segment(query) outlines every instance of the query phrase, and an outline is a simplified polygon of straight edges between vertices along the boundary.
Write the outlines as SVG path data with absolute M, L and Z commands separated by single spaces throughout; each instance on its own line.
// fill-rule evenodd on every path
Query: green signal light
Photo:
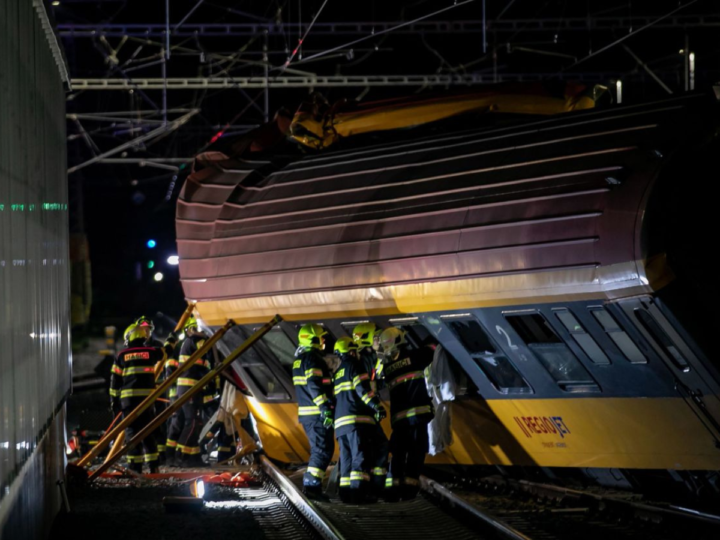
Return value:
M 154 268 L 155 264 L 155 262 L 151 260 L 147 262 L 147 268 L 150 269 Z

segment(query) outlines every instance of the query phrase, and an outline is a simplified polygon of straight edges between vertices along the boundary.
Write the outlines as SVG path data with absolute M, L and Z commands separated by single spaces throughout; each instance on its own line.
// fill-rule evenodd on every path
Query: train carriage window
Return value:
M 635 315 L 645 329 L 652 337 L 656 343 L 677 368 L 684 372 L 690 371 L 690 367 L 687 361 L 672 340 L 650 313 L 642 309 L 635 309 Z
M 588 334 L 582 325 L 570 311 L 566 309 L 554 311 L 557 317 L 581 348 L 585 352 L 593 363 L 606 365 L 611 363 L 607 356 L 599 346 L 590 334 Z
M 647 364 L 647 359 L 628 335 L 619 325 L 608 311 L 602 308 L 592 309 L 591 313 L 628 361 L 634 364 Z
M 296 348 L 287 335 L 283 332 L 281 328 L 277 327 L 261 338 L 263 342 L 274 356 L 277 358 L 285 370 L 290 374 L 292 373 L 292 367 L 295 357 Z
M 243 367 L 255 384 L 268 398 L 277 399 L 288 399 L 291 397 L 266 365 L 259 364 L 257 365 L 243 365 Z
M 562 389 L 569 392 L 588 392 L 601 390 L 597 384 L 573 353 L 554 331 L 546 319 L 539 312 L 519 315 L 505 315 L 506 318 L 515 331 L 528 347 L 533 354 L 551 375 Z
M 431 333 L 423 325 L 419 323 L 417 317 L 405 317 L 407 318 L 391 319 L 388 321 L 393 325 L 405 331 L 405 339 L 410 349 L 418 349 L 426 345 L 437 343 L 437 341 Z
M 495 387 L 499 391 L 505 394 L 512 393 L 531 393 L 532 390 L 511 362 L 501 353 L 499 354 L 497 348 L 489 336 L 476 320 L 470 318 L 466 319 L 444 319 L 445 323 L 481 370 Z

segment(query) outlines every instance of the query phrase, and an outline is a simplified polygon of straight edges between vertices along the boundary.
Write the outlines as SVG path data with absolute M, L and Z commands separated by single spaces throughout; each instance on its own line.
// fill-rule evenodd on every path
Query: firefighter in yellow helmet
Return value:
M 376 393 L 381 388 L 382 368 L 382 360 L 378 358 L 379 339 L 383 329 L 373 322 L 358 324 L 353 330 L 353 339 L 358 347 L 358 357 L 363 370 L 367 373 L 371 390 Z M 370 455 L 369 459 L 373 466 L 371 470 L 371 492 L 373 496 L 379 497 L 384 496 L 388 462 L 389 442 L 378 420 L 369 430 L 368 438 L 370 449 Z
M 300 328 L 298 335 L 299 346 L 296 352 L 296 358 L 293 364 L 293 377 L 299 408 L 299 419 L 309 439 L 311 452 L 307 470 L 303 478 L 303 491 L 309 498 L 325 499 L 322 490 L 322 482 L 334 451 L 333 420 L 334 399 L 333 395 L 332 376 L 323 356 L 325 328 L 317 324 L 306 324 Z
M 335 429 L 340 449 L 340 497 L 343 502 L 359 504 L 376 500 L 375 496 L 383 493 L 377 489 L 384 486 L 386 470 L 387 450 L 387 439 L 382 435 L 385 445 L 381 453 L 382 463 L 376 463 L 378 452 L 376 437 L 378 430 L 383 433 L 379 423 L 386 416 L 386 412 L 370 383 L 370 376 L 357 356 L 358 345 L 349 337 L 344 337 L 337 340 L 333 351 L 342 359 L 334 377 L 334 391 L 336 400 L 335 419 Z M 382 475 L 375 474 L 378 468 L 382 468 Z
M 124 417 L 130 414 L 155 388 L 155 364 L 166 359 L 166 349 L 151 347 L 144 345 L 149 336 L 148 327 L 131 324 L 124 333 L 126 348 L 118 353 L 111 369 L 110 397 L 113 413 L 121 409 Z M 147 464 L 151 473 L 159 473 L 159 457 L 154 433 L 149 435 L 138 445 L 128 451 L 127 458 L 131 470 L 142 473 L 143 463 Z M 125 429 L 126 440 L 129 441 L 154 419 L 154 411 L 152 407 L 143 413 Z
M 405 500 L 414 498 L 419 490 L 419 479 L 429 447 L 428 424 L 433 418 L 432 404 L 426 386 L 424 371 L 433 361 L 433 348 L 424 346 L 418 349 L 410 350 L 406 343 L 404 330 L 392 327 L 383 331 L 380 337 L 380 345 L 383 356 L 385 381 L 390 391 L 392 435 L 390 441 L 390 452 L 392 456 L 390 464 L 390 474 L 387 480 L 386 501 L 395 501 L 401 498 Z
M 182 413 L 178 415 L 172 425 L 173 434 L 177 431 L 182 420 L 182 427 L 175 452 L 176 464 L 182 467 L 197 467 L 204 466 L 201 456 L 199 437 L 203 424 L 203 409 L 206 403 L 212 400 L 215 388 L 214 383 L 210 383 L 182 406 Z M 207 336 L 199 327 L 196 318 L 192 315 L 184 325 L 186 337 L 180 350 L 179 363 L 181 365 L 188 361 L 204 344 Z M 194 365 L 177 380 L 177 395 L 178 399 L 187 392 L 200 380 L 210 372 L 212 359 L 210 350 L 205 355 L 195 360 Z

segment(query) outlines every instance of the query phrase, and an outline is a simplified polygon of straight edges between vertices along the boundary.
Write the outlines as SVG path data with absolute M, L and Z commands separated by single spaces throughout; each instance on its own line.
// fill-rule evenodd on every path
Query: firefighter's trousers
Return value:
M 420 485 L 419 480 L 429 446 L 428 431 L 428 422 L 418 419 L 411 424 L 407 422 L 401 422 L 393 426 L 393 430 L 390 441 L 390 452 L 392 456 L 390 463 L 390 473 L 387 484 L 391 490 L 390 497 L 399 496 L 404 499 L 411 499 L 417 495 Z
M 159 464 L 159 456 L 154 432 L 150 433 L 142 442 L 129 450 L 126 455 L 131 470 L 141 473 L 143 468 L 143 463 L 147 464 L 151 472 L 157 472 Z M 151 407 L 145 411 L 133 422 L 127 427 L 125 431 L 127 443 L 138 433 L 148 425 L 154 418 L 154 408 Z M 144 399 L 144 397 L 135 397 L 137 398 L 124 399 L 122 403 L 123 407 L 123 417 L 127 417 Z
M 182 406 L 183 417 L 183 428 L 177 446 L 177 451 L 181 456 L 183 465 L 198 465 L 202 463 L 200 456 L 201 452 L 199 444 L 199 436 L 203 426 L 202 419 L 202 415 L 203 399 L 202 395 L 196 395 Z M 178 398 L 191 388 L 192 387 L 178 387 Z
M 335 446 L 334 435 L 334 430 L 325 428 L 322 421 L 319 416 L 317 418 L 307 419 L 302 419 L 301 423 L 309 440 L 311 452 L 307 470 L 303 478 L 303 484 L 306 491 L 311 491 L 317 493 L 322 492 L 322 482 L 329 464 L 333 455 Z
M 182 455 L 177 450 L 178 445 L 182 431 L 184 427 L 184 417 L 183 408 L 176 410 L 168 421 L 167 437 L 166 442 L 166 455 L 169 463 L 172 464 L 175 458 L 179 459 Z M 170 405 L 174 404 L 176 398 L 174 397 L 170 399 Z

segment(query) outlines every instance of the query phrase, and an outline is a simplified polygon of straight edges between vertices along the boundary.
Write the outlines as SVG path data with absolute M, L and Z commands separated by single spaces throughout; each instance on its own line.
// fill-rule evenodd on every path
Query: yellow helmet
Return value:
M 140 339 L 146 340 L 148 336 L 148 327 L 138 325 L 134 323 L 125 329 L 124 338 L 126 345 L 135 340 Z
M 187 330 L 192 327 L 199 328 L 197 320 L 194 315 L 190 315 L 186 321 L 183 326 L 183 331 L 187 333 Z
M 393 353 L 402 345 L 406 343 L 404 330 L 394 327 L 390 327 L 382 332 L 380 336 L 380 345 L 384 354 L 389 355 Z
M 353 330 L 353 339 L 359 348 L 368 347 L 372 347 L 375 336 L 382 330 L 373 322 L 369 322 L 367 323 L 362 323 L 356 326 Z
M 322 336 L 328 333 L 321 325 L 310 323 L 301 327 L 298 334 L 299 347 L 322 349 Z
M 334 352 L 339 355 L 349 354 L 352 351 L 358 351 L 358 345 L 349 337 L 340 337 L 336 342 L 334 348 Z

